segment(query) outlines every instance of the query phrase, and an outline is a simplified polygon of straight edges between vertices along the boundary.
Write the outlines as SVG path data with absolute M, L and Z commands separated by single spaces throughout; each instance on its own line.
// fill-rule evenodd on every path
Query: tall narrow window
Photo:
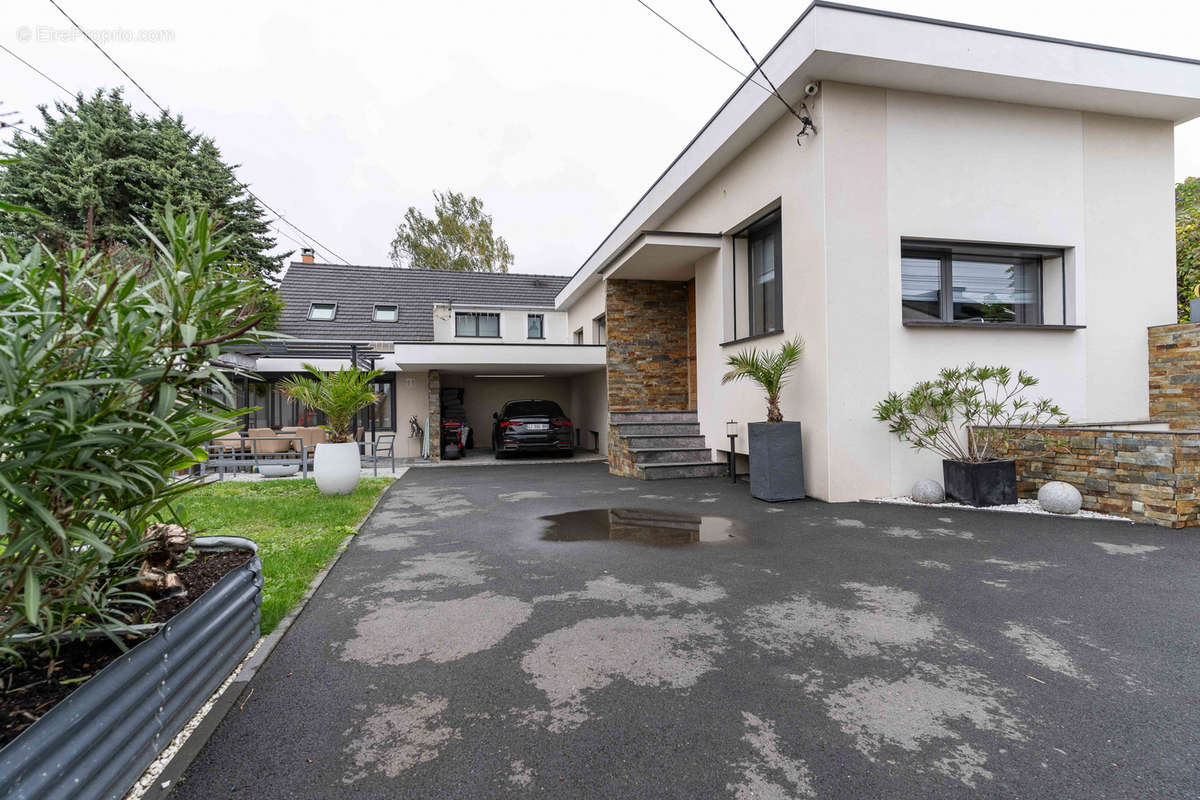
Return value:
M 584 344 L 584 333 L 582 327 L 576 330 L 575 329 L 573 336 L 574 344 L 580 345 Z
M 544 328 L 544 315 L 540 314 L 529 314 L 527 317 L 527 339 L 545 339 Z
M 602 314 L 594 319 L 595 344 L 606 344 L 606 315 Z
M 499 338 L 500 332 L 499 313 L 457 312 L 455 316 L 455 336 L 462 337 Z
M 749 228 L 748 235 L 750 330 L 749 335 L 756 335 L 782 330 L 781 272 L 782 268 L 781 237 L 781 218 L 778 211 Z

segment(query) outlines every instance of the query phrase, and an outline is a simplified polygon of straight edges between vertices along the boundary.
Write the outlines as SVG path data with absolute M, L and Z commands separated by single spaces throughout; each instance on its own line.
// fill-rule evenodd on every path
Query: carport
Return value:
M 492 415 L 511 399 L 544 399 L 558 403 L 574 423 L 576 447 L 604 451 L 607 446 L 607 398 L 604 345 L 422 343 L 418 344 L 396 344 L 393 353 L 381 359 L 381 368 L 393 368 L 404 376 L 419 379 L 422 375 L 427 389 L 424 408 L 410 413 L 427 417 L 434 458 L 440 452 L 441 394 L 446 387 L 462 389 L 467 422 L 474 431 L 475 452 L 490 450 Z

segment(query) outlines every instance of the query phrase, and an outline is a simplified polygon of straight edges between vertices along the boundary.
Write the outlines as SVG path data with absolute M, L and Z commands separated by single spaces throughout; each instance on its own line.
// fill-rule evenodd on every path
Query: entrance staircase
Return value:
M 719 477 L 727 475 L 727 465 L 712 460 L 712 452 L 700 432 L 696 411 L 629 411 L 610 413 L 609 459 L 610 473 L 647 480 L 683 478 Z

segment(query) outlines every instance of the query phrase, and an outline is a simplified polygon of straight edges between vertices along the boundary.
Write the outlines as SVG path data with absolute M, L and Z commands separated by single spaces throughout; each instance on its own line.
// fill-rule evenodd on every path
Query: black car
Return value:
M 573 456 L 572 423 L 556 402 L 541 400 L 518 400 L 507 402 L 500 412 L 492 414 L 494 419 L 492 440 L 496 458 L 500 459 L 517 452 L 549 451 L 562 452 L 568 457 Z

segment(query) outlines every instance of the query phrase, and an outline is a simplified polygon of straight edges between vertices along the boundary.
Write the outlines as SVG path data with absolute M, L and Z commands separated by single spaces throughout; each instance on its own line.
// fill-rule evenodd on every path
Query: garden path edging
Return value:
M 383 500 L 397 485 L 408 469 L 402 468 L 397 470 L 395 478 L 380 494 L 366 514 L 354 527 L 354 532 L 346 536 L 339 545 L 336 553 L 327 565 L 314 576 L 304 596 L 267 636 L 261 637 L 247 660 L 233 676 L 233 682 L 219 697 L 185 741 L 180 744 L 173 758 L 160 768 L 152 784 L 139 795 L 140 800 L 160 800 L 168 797 L 176 782 L 184 773 L 226 716 L 235 705 L 245 704 L 248 685 L 271 654 L 283 636 L 307 606 L 330 572 L 340 560 L 354 538 L 372 517 Z

